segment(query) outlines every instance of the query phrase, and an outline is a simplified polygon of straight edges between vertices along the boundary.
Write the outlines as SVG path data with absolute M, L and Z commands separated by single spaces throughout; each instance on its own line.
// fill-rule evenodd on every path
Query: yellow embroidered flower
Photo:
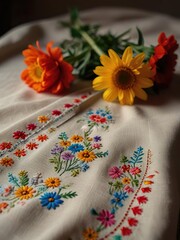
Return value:
M 19 187 L 15 192 L 16 197 L 17 197 L 21 200 L 26 199 L 26 200 L 33 197 L 33 193 L 36 191 L 31 187 L 27 186 L 21 186 L 23 187 Z
M 86 162 L 90 162 L 93 161 L 96 157 L 94 153 L 88 150 L 82 150 L 84 151 L 80 151 L 77 155 L 77 157 L 81 160 Z
M 83 233 L 84 240 L 97 240 L 98 238 L 98 233 L 94 230 L 91 228 L 87 228 Z
M 17 174 L 20 176 L 27 176 L 28 174 L 28 172 L 24 170 L 22 170 Z
M 71 141 L 76 142 L 82 142 L 83 141 L 83 137 L 78 135 L 74 135 L 71 137 Z
M 67 147 L 71 145 L 71 142 L 69 141 L 65 141 L 63 140 L 59 142 L 60 145 L 64 147 Z
M 45 185 L 48 187 L 53 187 L 51 188 L 58 187 L 59 186 L 61 182 L 59 178 L 49 177 L 51 178 L 47 178 L 45 181 Z
M 38 121 L 41 123 L 46 123 L 49 119 L 47 116 L 43 115 L 42 116 L 38 116 Z
M 121 178 L 123 179 L 121 180 L 124 185 L 129 184 L 131 181 L 131 179 L 127 177 L 123 177 L 125 178 Z
M 100 60 L 103 66 L 97 66 L 94 72 L 99 76 L 94 79 L 93 84 L 93 88 L 96 90 L 102 90 L 106 89 L 103 95 L 104 100 L 110 101 L 114 101 L 118 97 L 120 103 L 123 104 L 132 105 L 134 101 L 135 96 L 143 100 L 147 100 L 147 93 L 141 88 L 148 88 L 153 86 L 153 81 L 149 78 L 152 78 L 153 74 L 148 64 L 143 63 L 145 56 L 144 52 L 139 54 L 133 58 L 133 53 L 131 47 L 127 47 L 123 53 L 122 60 L 119 56 L 115 51 L 111 49 L 108 51 L 109 57 L 105 55 L 101 55 Z

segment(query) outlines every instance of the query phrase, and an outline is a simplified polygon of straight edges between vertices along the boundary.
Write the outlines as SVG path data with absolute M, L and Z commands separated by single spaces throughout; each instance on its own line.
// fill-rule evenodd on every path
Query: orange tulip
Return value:
M 38 40 L 36 43 L 37 48 L 31 45 L 26 49 L 22 52 L 25 58 L 24 62 L 26 63 L 27 67 L 21 74 L 22 80 L 26 82 L 26 83 L 37 92 L 42 92 L 47 91 L 56 94 L 61 93 L 65 89 L 70 87 L 70 83 L 73 81 L 73 77 L 72 72 L 73 68 L 70 64 L 63 60 L 63 56 L 60 48 L 56 47 L 52 48 L 53 42 L 49 42 L 46 47 L 47 53 L 43 52 L 40 46 Z

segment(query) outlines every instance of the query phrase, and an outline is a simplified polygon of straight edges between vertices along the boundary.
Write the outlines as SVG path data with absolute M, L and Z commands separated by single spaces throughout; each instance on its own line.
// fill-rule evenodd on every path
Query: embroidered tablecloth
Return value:
M 75 81 L 69 94 L 59 96 L 48 94 L 37 94 L 20 80 L 20 74 L 24 67 L 21 51 L 26 48 L 29 43 L 39 40 L 42 46 L 50 40 L 57 42 L 69 37 L 68 31 L 59 26 L 59 21 L 67 19 L 68 15 L 52 19 L 39 21 L 14 28 L 0 39 L 0 171 L 0 239 L 5 240 L 82 240 L 112 239 L 117 240 L 125 239 L 140 240 L 176 240 L 180 198 L 179 193 L 179 162 L 180 120 L 180 76 L 180 63 L 177 64 L 176 73 L 171 88 L 162 91 L 160 95 L 150 97 L 147 103 L 138 101 L 132 106 L 120 106 L 118 102 L 111 103 L 103 101 L 101 94 L 93 91 L 90 82 Z M 115 9 L 96 9 L 81 13 L 82 18 L 86 22 L 102 24 L 102 32 L 109 30 L 116 33 L 132 28 L 132 37 L 136 37 L 136 25 L 142 30 L 148 43 L 156 44 L 158 32 L 164 31 L 168 34 L 175 34 L 177 41 L 180 42 L 179 26 L 180 20 L 174 19 L 168 16 L 127 9 Z

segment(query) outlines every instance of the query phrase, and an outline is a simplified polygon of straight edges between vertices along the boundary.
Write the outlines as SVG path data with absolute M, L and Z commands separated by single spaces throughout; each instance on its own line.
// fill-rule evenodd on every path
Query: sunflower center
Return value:
M 23 190 L 22 195 L 27 195 L 28 193 L 28 191 L 24 191 Z
M 53 180 L 52 179 L 51 184 L 55 184 L 55 180 Z
M 49 198 L 48 201 L 50 202 L 54 202 L 54 198 Z
M 115 76 L 115 85 L 120 88 L 123 89 L 127 89 L 132 87 L 133 86 L 136 79 L 135 75 L 133 73 L 130 69 L 126 68 L 120 68 L 117 72 Z
M 84 153 L 83 156 L 85 158 L 89 158 L 90 156 L 90 154 L 88 153 Z

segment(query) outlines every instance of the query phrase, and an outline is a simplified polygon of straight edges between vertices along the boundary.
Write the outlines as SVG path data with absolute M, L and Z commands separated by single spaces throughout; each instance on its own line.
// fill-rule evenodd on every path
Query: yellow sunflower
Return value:
M 83 141 L 83 137 L 78 135 L 74 135 L 71 137 L 71 141 L 76 142 L 82 142 Z
M 17 197 L 21 200 L 25 199 L 28 200 L 28 199 L 33 197 L 33 193 L 36 191 L 31 187 L 27 186 L 21 186 L 23 187 L 19 187 L 15 192 L 16 197 Z
M 123 179 L 121 180 L 124 185 L 125 183 L 125 185 L 130 183 L 131 181 L 131 179 L 127 177 L 123 177 L 125 178 L 121 178 Z
M 134 101 L 135 96 L 143 100 L 147 100 L 147 93 L 142 88 L 148 88 L 153 86 L 153 81 L 149 78 L 152 78 L 153 74 L 148 64 L 143 63 L 145 56 L 144 52 L 139 54 L 133 58 L 133 52 L 131 47 L 127 47 L 124 52 L 121 59 L 118 54 L 113 50 L 109 48 L 109 56 L 101 55 L 100 60 L 103 66 L 97 66 L 95 70 L 94 69 L 95 74 L 100 75 L 93 80 L 93 88 L 96 90 L 101 90 L 106 89 L 103 95 L 104 100 L 110 101 L 114 101 L 118 97 L 120 103 L 123 104 L 132 105 Z
M 60 145 L 64 147 L 67 147 L 71 145 L 71 142 L 69 141 L 65 141 L 63 140 L 59 142 Z
M 77 157 L 81 160 L 86 162 L 90 162 L 93 161 L 96 157 L 94 153 L 88 150 L 82 150 L 84 151 L 80 151 L 77 155 Z
M 98 233 L 94 230 L 91 228 L 87 228 L 83 233 L 84 240 L 97 240 L 98 238 Z
M 48 177 L 45 181 L 45 185 L 48 187 L 53 187 L 51 188 L 58 187 L 59 186 L 61 181 L 60 180 L 59 178 L 51 177 L 49 179 Z

